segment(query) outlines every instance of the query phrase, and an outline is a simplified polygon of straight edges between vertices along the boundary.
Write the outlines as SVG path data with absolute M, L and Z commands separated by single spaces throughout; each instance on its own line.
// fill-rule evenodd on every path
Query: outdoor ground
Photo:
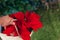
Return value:
M 38 12 L 40 16 L 41 14 L 41 20 L 43 23 L 43 28 L 38 30 L 37 32 L 34 32 L 31 38 L 33 40 L 60 40 L 60 9 L 56 10 L 54 10 L 54 11 L 50 9 L 50 10 L 44 12 L 43 10 L 43 12 L 39 11 Z

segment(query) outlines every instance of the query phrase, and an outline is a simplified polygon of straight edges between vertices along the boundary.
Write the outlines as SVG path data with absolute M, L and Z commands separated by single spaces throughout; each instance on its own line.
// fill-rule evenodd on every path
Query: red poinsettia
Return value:
M 15 24 L 18 29 L 19 34 L 22 38 L 24 40 L 30 40 L 30 34 L 31 32 L 29 31 L 33 30 L 36 31 L 40 28 L 42 28 L 42 22 L 40 20 L 40 16 L 34 12 L 26 11 L 25 15 L 23 12 L 17 12 L 13 14 L 10 14 L 9 16 L 14 19 L 18 19 L 15 21 L 14 20 L 15 25 L 10 25 L 6 26 L 6 30 L 3 31 L 3 33 L 8 35 L 9 36 L 10 36 L 12 32 L 14 36 L 18 36 L 18 35 L 17 31 L 16 33 Z

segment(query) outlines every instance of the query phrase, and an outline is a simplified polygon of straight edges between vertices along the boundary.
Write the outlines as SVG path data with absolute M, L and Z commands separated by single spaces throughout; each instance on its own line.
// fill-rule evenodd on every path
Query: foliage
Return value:
M 31 11 L 32 10 L 37 10 L 37 8 L 39 5 L 38 6 L 39 2 L 38 4 L 39 0 L 35 1 L 37 0 L 0 0 L 0 15 L 4 15 L 12 13 L 19 11 L 21 11 L 25 12 L 27 10 Z
M 45 11 L 41 10 L 37 7 L 42 6 L 41 3 L 39 0 L 0 0 L 0 15 L 4 15 L 13 13 L 18 11 L 22 11 L 25 12 L 26 10 L 35 11 L 38 13 L 39 13 L 40 17 L 41 15 L 41 20 L 43 23 L 43 28 L 38 30 L 38 32 L 34 32 L 34 33 L 31 38 L 33 40 L 60 40 L 60 9 L 59 11 L 55 10 L 54 11 L 50 9 L 51 10 Z M 42 7 L 42 8 L 43 8 L 44 7 Z
M 34 32 L 34 33 L 31 38 L 33 39 L 31 40 L 60 40 L 60 9 L 59 11 L 55 10 L 54 11 L 50 10 L 45 12 L 41 12 L 39 11 L 40 16 L 41 14 L 41 19 L 43 23 L 43 28 L 38 30 L 38 32 Z

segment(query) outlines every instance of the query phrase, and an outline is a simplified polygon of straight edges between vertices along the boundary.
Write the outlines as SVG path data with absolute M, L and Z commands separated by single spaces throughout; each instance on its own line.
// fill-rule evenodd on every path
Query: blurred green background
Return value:
M 45 5 L 44 6 L 42 2 L 41 4 L 41 0 L 0 0 L 0 16 L 2 16 L 13 13 L 18 11 L 22 11 L 25 12 L 26 10 L 33 11 L 34 11 L 41 16 L 41 19 L 40 19 L 43 23 L 43 28 L 42 29 L 38 29 L 38 31 L 33 33 L 32 38 L 31 36 L 31 40 L 60 40 L 60 4 L 56 2 L 58 4 L 54 6 L 52 6 L 53 8 L 51 8 L 49 7 L 48 11 L 47 8 Z M 55 7 L 57 6 L 57 8 L 54 8 Z M 46 0 L 46 2 L 47 2 L 47 1 Z M 48 1 L 48 3 L 49 3 L 49 2 Z M 48 6 L 49 6 L 49 5 L 48 4 Z

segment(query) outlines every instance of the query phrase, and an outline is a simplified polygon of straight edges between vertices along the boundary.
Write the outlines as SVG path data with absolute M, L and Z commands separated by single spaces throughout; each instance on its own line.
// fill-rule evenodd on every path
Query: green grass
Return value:
M 34 32 L 31 38 L 33 40 L 60 40 L 60 10 L 58 11 L 56 10 L 52 11 L 54 10 L 50 10 L 45 12 L 44 11 L 42 12 L 38 11 L 39 15 L 41 15 L 41 20 L 43 23 L 43 28 L 38 30 L 37 32 Z

